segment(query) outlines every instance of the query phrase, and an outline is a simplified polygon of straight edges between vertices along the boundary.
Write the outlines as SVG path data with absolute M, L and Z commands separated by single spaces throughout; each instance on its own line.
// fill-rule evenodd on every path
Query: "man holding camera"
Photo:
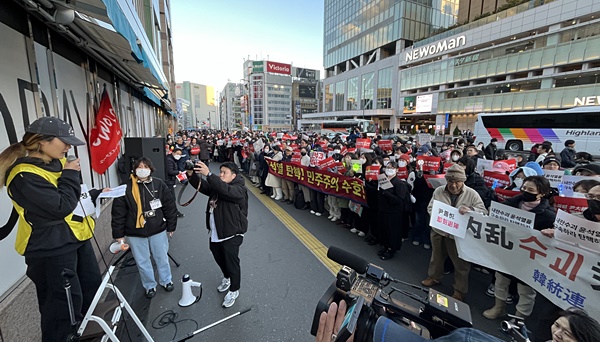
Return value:
M 166 178 L 165 183 L 167 184 L 171 191 L 173 197 L 176 202 L 175 187 L 177 181 L 177 177 L 181 172 L 178 167 L 178 162 L 181 158 L 182 154 L 182 150 L 178 148 L 175 148 L 172 153 L 166 156 Z M 184 214 L 177 210 L 177 217 L 184 217 Z
M 202 162 L 197 162 L 193 170 L 186 170 L 190 184 L 201 193 L 209 196 L 206 211 L 206 225 L 210 232 L 210 249 L 223 274 L 223 279 L 217 289 L 221 293 L 229 290 L 222 303 L 222 307 L 231 307 L 239 295 L 241 280 L 241 272 L 239 254 L 239 250 L 248 227 L 247 215 L 248 211 L 248 196 L 243 177 L 238 174 L 239 170 L 233 162 L 227 162 L 221 165 L 219 176 L 211 173 L 207 165 Z M 205 176 L 204 180 L 200 175 Z

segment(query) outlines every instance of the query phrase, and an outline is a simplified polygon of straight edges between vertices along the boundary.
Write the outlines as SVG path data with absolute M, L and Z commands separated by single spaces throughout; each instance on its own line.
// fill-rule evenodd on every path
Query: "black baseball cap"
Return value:
M 85 145 L 85 142 L 75 137 L 74 131 L 71 125 L 60 119 L 53 117 L 43 117 L 36 120 L 27 127 L 26 132 L 31 133 L 53 136 L 59 139 L 63 142 L 70 145 L 77 146 Z

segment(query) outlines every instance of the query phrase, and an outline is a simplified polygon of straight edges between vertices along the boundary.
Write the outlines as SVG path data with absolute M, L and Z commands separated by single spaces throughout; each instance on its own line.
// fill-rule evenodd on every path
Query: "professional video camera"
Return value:
M 346 301 L 349 309 L 341 329 L 338 333 L 336 341 L 344 341 L 353 333 L 355 342 L 372 341 L 375 324 L 379 316 L 384 316 L 427 339 L 443 336 L 458 328 L 465 327 L 472 327 L 472 320 L 469 305 L 444 294 L 432 289 L 427 289 L 395 279 L 386 273 L 383 268 L 369 263 L 362 258 L 331 245 L 326 256 L 343 266 L 337 274 L 337 279 L 327 290 L 317 304 L 310 333 L 315 336 L 318 328 L 320 314 L 327 309 L 332 302 Z M 427 293 L 427 297 L 422 297 L 414 293 L 391 286 L 391 290 L 385 290 L 391 282 L 409 286 Z M 423 305 L 417 308 L 392 297 L 394 291 L 419 302 Z

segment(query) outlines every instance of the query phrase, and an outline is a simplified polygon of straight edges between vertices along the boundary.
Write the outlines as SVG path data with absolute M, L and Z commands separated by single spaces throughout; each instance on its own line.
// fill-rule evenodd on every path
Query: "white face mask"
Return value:
M 399 167 L 406 167 L 407 165 L 406 161 L 402 160 L 403 161 L 399 161 L 398 164 Z
M 514 180 L 514 184 L 515 184 L 517 189 L 520 189 L 522 187 L 523 183 L 523 179 L 521 178 L 517 178 Z
M 338 150 L 334 150 L 334 152 L 333 150 L 334 154 L 338 154 L 342 151 Z
M 455 162 L 460 159 L 458 155 L 454 155 L 451 157 L 452 161 L 456 161 Z
M 146 178 L 150 176 L 151 172 L 151 170 L 150 169 L 138 168 L 137 168 L 135 172 L 136 172 L 136 176 L 139 178 Z
M 387 169 L 386 168 L 385 173 L 388 176 L 392 176 L 397 174 L 396 170 L 392 169 Z
M 173 155 L 174 159 L 176 160 L 180 160 L 181 159 L 181 155 Z

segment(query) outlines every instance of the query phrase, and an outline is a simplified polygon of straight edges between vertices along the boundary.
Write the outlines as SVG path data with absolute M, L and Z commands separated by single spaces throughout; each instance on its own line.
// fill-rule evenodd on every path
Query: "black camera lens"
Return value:
M 195 165 L 193 161 L 187 160 L 184 164 L 184 169 L 187 170 L 194 170 Z

